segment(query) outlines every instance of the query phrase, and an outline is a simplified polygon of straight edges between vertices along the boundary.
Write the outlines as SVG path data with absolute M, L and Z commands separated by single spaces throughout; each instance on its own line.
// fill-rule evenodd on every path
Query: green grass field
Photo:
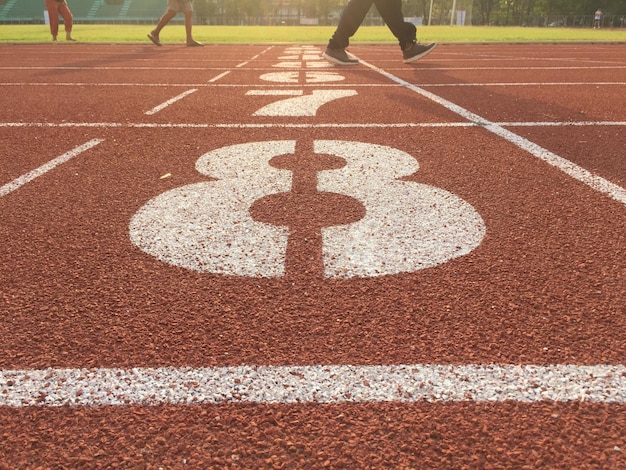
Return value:
M 458 43 L 530 42 L 613 42 L 626 43 L 626 29 L 613 29 L 545 28 L 457 26 L 424 26 L 418 28 L 418 37 L 421 42 Z M 207 43 L 257 44 L 262 43 L 326 43 L 334 31 L 334 27 L 317 26 L 210 26 L 196 25 L 193 31 L 197 40 Z M 124 43 L 147 42 L 146 34 L 153 28 L 149 25 L 90 25 L 76 24 L 72 33 L 80 42 L 111 43 Z M 0 25 L 0 43 L 20 43 L 49 42 L 50 38 L 48 26 L 43 25 Z M 364 42 L 387 43 L 396 41 L 385 26 L 366 26 L 359 29 L 352 42 Z M 161 38 L 163 42 L 182 42 L 184 38 L 184 29 L 183 25 L 171 24 L 162 31 Z M 62 43 L 63 34 L 61 30 L 59 37 Z

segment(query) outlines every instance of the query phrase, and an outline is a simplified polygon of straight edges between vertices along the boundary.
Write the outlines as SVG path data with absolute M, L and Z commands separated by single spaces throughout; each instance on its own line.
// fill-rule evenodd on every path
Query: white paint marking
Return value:
M 254 202 L 269 194 L 288 192 L 291 186 L 292 176 L 291 171 L 270 167 L 269 162 L 273 157 L 293 153 L 295 149 L 295 141 L 270 141 L 233 145 L 208 152 L 197 160 L 196 167 L 199 173 L 219 179 L 187 185 L 164 192 L 146 203 L 132 218 L 129 229 L 130 239 L 135 245 L 164 262 L 198 271 L 230 275 L 256 277 L 281 277 L 284 273 L 284 260 L 289 234 L 288 228 L 254 221 L 249 211 Z
M 593 189 L 599 192 L 607 195 L 613 199 L 626 205 L 626 189 L 619 186 L 599 176 L 594 174 L 570 161 L 502 127 L 495 124 L 491 124 L 485 127 L 495 134 L 525 150 L 541 160 L 557 168 L 574 179 L 583 183 Z
M 321 83 L 336 82 L 345 80 L 345 77 L 337 73 L 333 72 L 305 72 L 305 79 L 306 83 L 315 83 L 313 84 Z
M 345 77 L 334 72 L 320 72 L 306 71 L 304 74 L 304 82 L 313 84 L 335 82 L 346 80 Z M 300 73 L 299 71 L 293 71 L 291 72 L 277 72 L 264 74 L 260 76 L 261 80 L 277 83 L 299 83 Z
M 266 81 L 277 83 L 298 83 L 299 79 L 300 73 L 299 71 L 293 71 L 291 72 L 279 72 L 267 73 L 260 76 L 260 79 Z
M 43 122 L 0 122 L 0 128 L 25 128 L 30 127 L 57 128 L 183 128 L 310 128 L 436 128 L 475 127 L 484 127 L 474 122 L 462 121 L 464 122 L 431 122 L 379 123 L 267 123 L 132 123 L 110 122 L 65 122 L 61 123 Z M 597 126 L 620 127 L 626 126 L 626 121 L 582 121 L 578 122 L 496 122 L 492 124 L 508 127 L 540 127 L 544 126 L 567 127 L 590 127 Z
M 329 63 L 324 59 L 320 59 L 322 60 L 314 61 L 310 61 L 304 63 L 307 68 L 316 69 L 333 67 L 333 64 Z
M 360 61 L 362 64 L 391 80 L 439 104 L 460 116 L 486 129 L 534 156 L 560 170 L 569 176 L 595 190 L 605 194 L 626 206 L 626 189 L 619 186 L 591 173 L 587 170 L 512 132 L 495 123 L 488 120 L 460 106 L 410 83 L 386 71 L 364 61 Z
M 305 92 L 302 90 L 250 90 L 245 94 L 251 96 L 302 96 Z
M 483 220 L 470 204 L 447 191 L 424 184 L 402 181 L 402 177 L 414 174 L 419 168 L 418 162 L 409 154 L 390 147 L 358 142 L 316 140 L 313 147 L 316 154 L 335 155 L 347 162 L 341 169 L 319 171 L 317 190 L 347 195 L 365 205 L 366 215 L 357 222 L 322 228 L 324 273 L 327 278 L 373 277 L 421 270 L 438 265 L 469 253 L 481 243 L 486 231 Z M 196 163 L 197 170 L 204 175 L 219 180 L 196 183 L 169 190 L 146 203 L 132 218 L 129 228 L 130 239 L 140 249 L 164 262 L 201 272 L 252 277 L 282 277 L 285 273 L 285 259 L 289 234 L 288 228 L 254 221 L 250 215 L 250 207 L 258 200 L 269 195 L 288 192 L 292 182 L 292 173 L 269 166 L 270 159 L 277 156 L 295 153 L 296 141 L 270 141 L 234 145 L 217 149 L 202 156 Z
M 300 96 L 284 99 L 267 105 L 256 111 L 252 116 L 315 116 L 320 107 L 326 104 L 339 99 L 357 95 L 356 90 L 313 90 L 310 95 Z
M 541 87 L 550 86 L 598 86 L 617 85 L 621 86 L 626 85 L 626 82 L 492 82 L 485 82 L 481 83 L 446 83 L 428 84 L 416 85 L 424 88 L 429 87 L 490 87 L 531 86 Z
M 194 368 L 70 369 L 0 370 L 0 406 L 18 408 L 35 406 L 48 407 L 71 406 L 177 405 L 231 403 L 269 403 L 290 404 L 313 403 L 416 402 L 494 402 L 513 401 L 529 403 L 544 402 L 584 402 L 626 404 L 626 365 L 505 365 L 491 364 L 456 365 L 416 364 L 414 365 L 344 366 L 251 366 Z
M 301 69 L 303 65 L 301 61 L 284 61 L 272 65 L 272 67 L 281 68 Z M 308 61 L 304 63 L 304 67 L 309 68 L 326 68 L 334 66 L 326 61 L 319 60 L 317 61 Z
M 219 84 L 197 83 L 193 84 L 187 83 L 130 83 L 118 82 L 114 83 L 86 82 L 1 82 L 0 86 L 31 86 L 35 87 L 44 86 L 95 87 L 177 87 L 193 87 L 197 88 L 208 87 L 227 87 L 232 88 L 249 87 L 249 84 Z M 626 82 L 554 82 L 538 83 L 496 82 L 492 83 L 484 82 L 482 83 L 425 83 L 413 85 L 422 88 L 453 87 L 480 87 L 541 86 L 625 86 Z M 306 83 L 317 83 L 339 81 L 346 80 L 343 76 L 331 71 L 326 72 L 306 71 Z M 297 83 L 300 71 L 266 73 L 261 75 L 261 79 L 277 83 Z M 359 83 L 346 83 L 339 85 L 328 84 L 328 86 L 374 87 L 379 88 L 398 87 L 399 85 L 393 84 Z M 306 86 L 304 83 L 299 86 Z
M 285 61 L 272 65 L 272 67 L 281 68 L 290 68 L 299 69 L 303 66 L 302 65 L 300 61 Z
M 454 194 L 442 189 L 419 183 L 403 181 L 403 177 L 415 174 L 419 168 L 419 163 L 414 157 L 395 148 L 367 143 L 323 140 L 313 142 L 315 154 L 336 155 L 347 162 L 342 168 L 318 172 L 318 191 L 343 194 L 361 201 L 366 209 L 365 217 L 353 223 L 322 228 L 324 268 L 326 278 L 373 277 L 408 272 L 413 272 L 442 264 L 471 252 L 482 242 L 486 232 L 484 221 L 471 205 Z
M 273 49 L 274 46 L 270 46 L 248 60 L 236 65 L 236 68 L 240 68 L 245 66 L 259 57 L 272 49 Z
M 169 106 L 174 103 L 193 93 L 197 91 L 197 89 L 190 89 L 185 92 L 178 95 L 146 112 L 144 113 L 147 115 L 153 115 Z
M 103 139 L 93 139 L 90 141 L 81 145 L 70 151 L 52 160 L 36 169 L 29 172 L 6 184 L 0 187 L 0 197 L 3 197 L 51 170 L 103 142 Z
M 217 82 L 217 81 L 231 73 L 231 71 L 226 71 L 214 77 L 207 82 L 212 83 Z
M 119 71 L 148 70 L 148 71 L 161 70 L 169 71 L 176 70 L 190 71 L 199 70 L 218 70 L 223 68 L 217 67 L 213 68 L 209 67 L 182 67 L 160 66 L 148 66 L 144 67 L 132 66 L 92 66 L 88 67 L 74 66 L 9 66 L 5 67 L 0 67 L 0 71 L 25 70 L 32 70 L 36 71 L 40 70 L 51 71 L 61 70 L 80 71 L 107 70 Z M 430 68 L 426 70 L 421 70 L 420 72 L 444 71 L 448 72 L 453 71 L 496 71 L 519 70 L 559 70 L 563 71 L 580 70 L 621 70 L 626 69 L 626 66 L 602 66 L 586 67 L 582 66 L 562 67 L 551 67 L 548 66 L 544 67 L 449 67 Z M 241 67 L 246 65 L 270 49 L 268 49 L 261 53 L 242 63 L 235 67 Z M 264 70 L 261 68 L 253 68 L 252 70 Z M 406 70 L 406 68 L 399 68 L 396 70 Z M 301 61 L 297 63 L 301 66 Z M 516 61 L 521 60 L 517 57 Z M 500 61 L 501 59 L 493 59 Z

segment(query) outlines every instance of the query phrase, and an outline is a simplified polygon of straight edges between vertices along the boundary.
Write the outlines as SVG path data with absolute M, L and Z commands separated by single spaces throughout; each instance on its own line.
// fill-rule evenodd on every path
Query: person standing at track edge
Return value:
M 358 64 L 359 60 L 348 54 L 345 50 L 349 44 L 349 38 L 353 36 L 360 26 L 373 3 L 387 26 L 399 42 L 405 63 L 411 63 L 431 52 L 436 47 L 435 43 L 420 45 L 416 39 L 416 28 L 414 24 L 405 21 L 402 11 L 402 0 L 349 0 L 342 11 L 337 28 L 329 42 L 323 57 L 332 62 L 342 65 L 349 65 Z
M 67 0 L 45 0 L 45 5 L 48 12 L 50 30 L 52 37 L 52 41 L 56 43 L 57 42 L 57 38 L 59 26 L 59 17 L 63 18 L 66 35 L 66 41 L 73 42 L 77 41 L 72 36 L 71 32 L 73 27 L 73 16 L 66 1 Z
M 602 12 L 599 8 L 595 13 L 594 16 L 594 29 L 600 29 L 602 20 L 603 13 Z
M 202 46 L 203 44 L 193 39 L 192 34 L 192 14 L 193 16 L 192 0 L 167 0 L 167 9 L 161 18 L 154 30 L 150 32 L 147 36 L 154 45 L 161 46 L 162 44 L 159 39 L 159 35 L 161 31 L 179 12 L 183 12 L 184 16 L 185 29 L 186 33 L 186 42 L 187 46 Z

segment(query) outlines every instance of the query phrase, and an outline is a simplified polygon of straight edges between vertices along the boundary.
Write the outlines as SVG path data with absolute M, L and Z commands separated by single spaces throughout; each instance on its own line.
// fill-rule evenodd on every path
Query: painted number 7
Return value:
M 288 98 L 272 103 L 261 108 L 252 115 L 255 116 L 315 116 L 319 108 L 323 105 L 338 99 L 353 96 L 358 93 L 354 90 L 313 90 L 311 95 L 304 95 L 303 90 L 252 90 L 247 93 L 248 96 L 293 96 Z

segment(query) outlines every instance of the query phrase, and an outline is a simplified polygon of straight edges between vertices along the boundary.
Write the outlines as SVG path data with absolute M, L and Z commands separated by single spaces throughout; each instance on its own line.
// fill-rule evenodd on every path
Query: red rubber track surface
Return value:
M 480 126 L 444 126 L 440 123 L 467 123 L 462 116 L 367 67 L 294 68 L 298 83 L 283 85 L 260 80 L 261 75 L 292 70 L 278 67 L 289 45 L 209 46 L 201 48 L 77 44 L 0 47 L 0 111 L 0 187 L 91 139 L 104 139 L 98 146 L 0 198 L 2 262 L 0 266 L 0 369 L 349 364 L 626 364 L 626 205 L 574 179 Z M 626 405 L 598 403 L 468 403 L 237 404 L 182 406 L 73 407 L 0 407 L 0 467 L 285 468 L 626 468 Z M 469 254 L 425 270 L 377 277 L 328 280 L 322 274 L 314 247 L 287 255 L 285 277 L 266 279 L 202 273 L 166 264 L 138 249 L 129 239 L 129 220 L 150 199 L 177 187 L 211 180 L 197 171 L 194 164 L 205 153 L 231 145 L 274 140 L 294 140 L 301 155 L 300 170 L 314 172 L 312 142 L 325 139 L 364 142 L 400 149 L 416 158 L 420 170 L 402 179 L 447 190 L 475 207 L 488 229 L 482 243 Z M 506 128 L 618 186 L 625 187 L 626 53 L 623 45 L 443 45 L 411 67 L 403 64 L 396 46 L 355 45 L 350 50 L 363 61 Z M 354 89 L 358 94 L 321 106 L 315 116 L 253 116 L 259 108 L 276 101 L 276 96 L 249 96 L 249 90 L 279 89 Z M 335 217 L 347 224 L 353 215 L 337 198 L 326 207 L 314 198 L 296 198 L 287 211 L 294 231 L 310 231 L 307 221 Z M 255 206 L 255 218 L 280 226 L 285 215 L 261 202 Z M 346 77 L 340 82 L 314 84 L 306 72 L 330 72 Z M 198 90 L 152 115 L 144 113 L 191 88 Z

